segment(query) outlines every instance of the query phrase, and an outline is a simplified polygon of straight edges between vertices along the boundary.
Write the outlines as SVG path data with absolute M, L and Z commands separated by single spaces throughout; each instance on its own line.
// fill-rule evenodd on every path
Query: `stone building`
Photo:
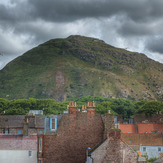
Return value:
M 87 162 L 88 163 L 137 163 L 137 153 L 131 148 L 121 139 L 121 135 L 120 131 L 113 131 L 109 133 L 107 138 L 98 145 L 88 153 Z
M 0 118 L 0 134 L 13 135 L 25 135 L 23 136 L 33 135 L 42 134 L 44 131 L 44 116 L 38 116 L 31 114 L 27 114 L 29 115 L 1 115 Z
M 95 114 L 95 106 L 94 102 L 88 102 L 88 105 L 81 111 L 76 107 L 76 103 L 70 101 L 68 108 L 68 114 L 63 114 L 61 119 L 57 131 L 55 135 L 42 135 L 38 136 L 38 161 L 45 163 L 86 163 L 86 150 L 88 147 L 92 149 L 98 145 L 101 142 L 105 140 L 108 144 L 112 144 L 112 148 L 108 149 L 107 153 L 111 151 L 115 158 L 119 158 L 118 161 L 122 162 L 124 157 L 119 157 L 119 153 L 124 146 L 126 152 L 125 159 L 127 160 L 131 159 L 133 161 L 137 161 L 137 155 L 132 149 L 127 147 L 127 144 L 121 141 L 120 138 L 114 139 L 117 136 L 112 136 L 112 138 L 108 136 L 112 128 L 114 131 L 114 117 L 112 114 L 108 114 L 103 117 L 99 114 Z M 116 144 L 117 149 L 113 148 L 113 147 Z M 127 151 L 131 151 L 128 154 Z
M 159 157 L 160 153 L 163 153 L 163 134 L 161 133 L 148 133 L 134 134 L 130 133 L 132 134 L 123 133 L 121 135 L 122 140 L 127 143 L 130 147 L 136 150 L 141 151 L 139 152 L 143 155 L 148 155 L 148 158 L 157 157 Z
M 60 118 L 61 120 L 61 115 L 46 115 L 48 116 L 42 115 L 28 114 L 26 115 L 1 115 L 0 118 L 0 135 L 22 135 L 26 136 L 31 135 L 38 135 L 49 134 L 47 135 L 55 134 L 57 130 L 59 124 Z

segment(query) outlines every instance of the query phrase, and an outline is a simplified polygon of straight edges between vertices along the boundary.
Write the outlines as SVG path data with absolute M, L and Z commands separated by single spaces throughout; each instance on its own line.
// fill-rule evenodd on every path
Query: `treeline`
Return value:
M 145 100 L 139 101 L 134 101 L 127 99 L 117 99 L 101 97 L 95 96 L 97 97 L 88 96 L 84 96 L 79 98 L 71 99 L 68 101 L 64 102 L 59 102 L 53 99 L 34 99 L 32 98 L 28 99 L 24 99 L 10 100 L 2 98 L 0 98 L 0 112 L 1 114 L 14 115 L 24 115 L 30 111 L 28 110 L 43 110 L 45 115 L 52 114 L 62 114 L 65 109 L 66 111 L 69 101 L 75 101 L 77 102 L 77 107 L 80 108 L 83 104 L 87 104 L 88 101 L 95 101 L 96 107 L 96 112 L 102 114 L 103 114 L 107 113 L 109 109 L 114 115 L 118 114 L 122 115 L 124 119 L 128 119 L 132 117 L 132 115 L 136 114 L 137 113 L 143 113 L 147 115 L 150 115 L 159 113 L 163 113 L 163 102 L 155 101 L 143 101 Z
M 0 113 L 3 114 L 5 112 L 6 115 L 24 115 L 28 113 L 30 109 L 31 110 L 43 110 L 43 111 L 45 115 L 50 114 L 58 114 L 63 113 L 63 112 L 67 107 L 68 102 L 57 102 L 56 100 L 52 99 L 32 99 L 34 98 L 26 99 L 9 100 L 2 98 L 0 98 Z
M 135 114 L 143 114 L 150 115 L 159 113 L 163 113 L 163 102 L 157 101 L 147 101 L 143 100 L 139 101 L 135 101 L 127 99 L 121 99 L 123 98 L 117 99 L 113 98 L 109 98 L 98 96 L 95 97 L 91 96 L 85 96 L 77 98 L 74 100 L 79 104 L 85 103 L 85 104 L 89 101 L 95 101 L 96 103 L 96 112 L 102 114 L 106 114 L 110 109 L 111 113 L 116 114 L 122 115 L 125 120 L 129 119 L 130 118 Z

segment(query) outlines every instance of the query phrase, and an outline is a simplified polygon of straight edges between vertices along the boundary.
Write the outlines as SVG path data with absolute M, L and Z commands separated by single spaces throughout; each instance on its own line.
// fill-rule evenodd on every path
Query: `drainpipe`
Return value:
M 46 134 L 46 121 L 47 117 L 45 117 L 45 121 L 44 126 L 45 124 L 44 129 L 44 134 Z
M 86 149 L 86 163 L 90 163 L 88 161 L 88 151 L 92 149 L 89 147 Z
M 124 148 L 123 150 L 123 163 L 124 163 Z

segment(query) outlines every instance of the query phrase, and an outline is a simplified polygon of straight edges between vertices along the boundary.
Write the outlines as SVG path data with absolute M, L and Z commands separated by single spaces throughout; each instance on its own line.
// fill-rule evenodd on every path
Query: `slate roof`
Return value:
M 16 128 L 14 127 L 18 128 L 22 128 L 23 127 L 23 123 L 25 118 L 25 115 L 2 115 L 4 116 L 0 116 L 0 127 L 3 128 Z
M 37 116 L 36 117 L 36 128 L 44 128 L 44 122 L 45 116 L 43 115 L 39 115 Z
M 0 116 L 0 128 L 23 128 L 24 118 L 25 120 L 25 115 L 2 115 L 4 116 Z M 36 124 L 34 123 L 34 119 L 30 118 L 28 119 L 30 119 L 29 122 L 29 127 L 40 128 L 44 128 L 44 117 L 46 116 L 42 115 L 37 115 L 39 116 L 35 116 L 36 120 Z

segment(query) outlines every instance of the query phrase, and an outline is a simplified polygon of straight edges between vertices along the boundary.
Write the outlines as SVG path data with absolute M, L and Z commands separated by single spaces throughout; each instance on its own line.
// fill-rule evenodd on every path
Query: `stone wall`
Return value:
M 84 163 L 86 159 L 86 148 L 90 147 L 92 148 L 96 145 L 103 140 L 103 134 L 104 128 L 102 120 L 100 114 L 90 114 L 78 112 L 79 113 L 73 114 L 64 114 L 61 119 L 59 129 L 58 127 L 57 135 L 44 135 L 43 140 L 43 149 L 44 163 L 54 163 L 52 162 L 59 163 Z
M 124 142 L 120 139 L 120 134 L 117 132 L 113 132 L 109 134 L 109 138 L 104 142 L 97 148 L 94 151 L 90 152 L 90 153 L 92 160 L 93 163 L 128 163 L 137 163 L 137 153 L 132 150 L 134 149 L 131 148 Z

